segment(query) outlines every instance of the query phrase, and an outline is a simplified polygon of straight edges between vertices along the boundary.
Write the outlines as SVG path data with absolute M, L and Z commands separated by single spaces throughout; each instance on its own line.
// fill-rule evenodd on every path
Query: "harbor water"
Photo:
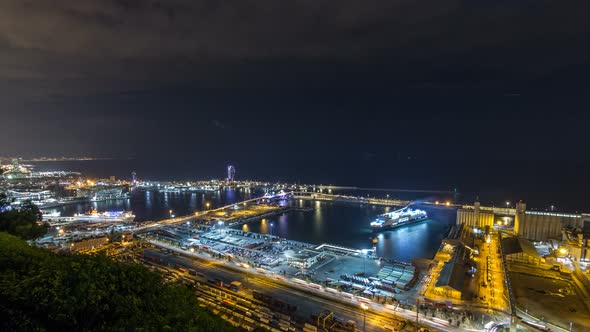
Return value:
M 401 261 L 410 261 L 415 257 L 432 258 L 451 226 L 455 221 L 455 211 L 444 208 L 427 208 L 428 220 L 381 233 L 374 233 L 369 224 L 377 216 L 392 209 L 388 207 L 360 204 L 301 200 L 297 199 L 286 202 L 304 209 L 298 209 L 278 215 L 239 226 L 242 230 L 275 235 L 294 240 L 318 244 L 326 243 L 360 249 L 368 249 L 373 247 L 372 239 L 377 238 L 376 250 L 378 256 Z M 142 221 L 166 219 L 173 215 L 178 216 L 187 215 L 206 209 L 207 202 L 213 208 L 260 196 L 261 192 L 241 188 L 203 193 L 147 191 L 140 190 L 132 192 L 130 198 L 126 199 L 74 204 L 47 210 L 51 212 L 60 211 L 63 217 L 95 209 L 99 211 L 129 210 L 136 215 L 136 221 Z

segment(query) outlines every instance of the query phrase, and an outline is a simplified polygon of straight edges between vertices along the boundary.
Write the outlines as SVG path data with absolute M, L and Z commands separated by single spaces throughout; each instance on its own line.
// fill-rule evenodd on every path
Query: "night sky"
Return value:
M 244 176 L 366 185 L 448 188 L 457 185 L 468 190 L 497 190 L 544 191 L 538 183 L 549 182 L 548 195 L 563 194 L 563 200 L 582 195 L 590 179 L 588 168 L 590 141 L 588 133 L 589 108 L 590 46 L 589 1 L 497 0 L 278 1 L 274 0 L 211 1 L 199 0 L 146 1 L 138 0 L 65 0 L 43 1 L 7 0 L 0 1 L 0 98 L 2 155 L 37 156 L 84 155 L 178 160 L 208 174 L 230 162 L 237 165 Z

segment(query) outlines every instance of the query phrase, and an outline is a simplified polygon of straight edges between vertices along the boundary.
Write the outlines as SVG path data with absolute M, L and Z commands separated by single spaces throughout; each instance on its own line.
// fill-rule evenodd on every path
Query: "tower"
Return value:
M 136 176 L 136 172 L 134 170 L 131 174 L 132 176 L 132 184 L 135 185 L 136 185 L 137 180 Z
M 526 209 L 526 205 L 524 202 L 520 201 L 516 204 L 515 214 L 514 229 L 514 233 L 517 234 L 522 234 L 522 230 L 524 226 L 526 216 L 525 213 Z
M 235 173 L 236 171 L 234 166 L 233 165 L 229 165 L 228 167 L 227 165 L 227 182 L 232 182 L 234 181 Z

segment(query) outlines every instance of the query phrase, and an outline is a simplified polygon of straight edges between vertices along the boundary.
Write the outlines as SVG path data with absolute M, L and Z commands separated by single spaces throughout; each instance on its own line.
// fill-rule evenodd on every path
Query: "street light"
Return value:
M 272 222 L 270 223 L 271 229 L 271 236 L 273 236 L 273 229 L 274 223 Z
M 366 312 L 368 308 L 367 304 L 361 303 L 361 307 L 363 310 L 363 332 L 367 331 L 366 330 Z
M 210 204 L 208 201 L 206 204 L 207 211 L 209 209 L 210 205 Z

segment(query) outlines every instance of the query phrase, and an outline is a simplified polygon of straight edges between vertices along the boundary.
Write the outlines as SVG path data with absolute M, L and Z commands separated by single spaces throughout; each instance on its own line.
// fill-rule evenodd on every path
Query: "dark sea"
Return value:
M 572 212 L 590 212 L 587 191 L 590 174 L 590 168 L 580 163 L 539 161 L 534 162 L 516 161 L 494 162 L 466 160 L 440 161 L 403 160 L 394 162 L 369 161 L 345 163 L 328 162 L 315 164 L 308 160 L 297 162 L 261 158 L 255 163 L 233 163 L 229 161 L 225 164 L 210 163 L 197 157 L 179 157 L 172 155 L 168 158 L 140 159 L 123 159 L 59 162 L 44 162 L 35 164 L 38 170 L 62 170 L 79 171 L 90 177 L 113 177 L 129 179 L 133 170 L 141 180 L 177 180 L 181 181 L 194 180 L 224 179 L 226 166 L 231 163 L 237 167 L 236 178 L 250 180 L 347 186 L 374 188 L 424 190 L 422 192 L 374 192 L 384 196 L 388 193 L 393 197 L 416 199 L 445 200 L 449 199 L 459 203 L 473 203 L 477 198 L 484 205 L 504 207 L 507 201 L 511 205 L 520 200 L 526 202 L 529 209 L 548 210 L 553 205 L 557 211 Z M 438 191 L 445 191 L 449 194 L 442 194 Z

